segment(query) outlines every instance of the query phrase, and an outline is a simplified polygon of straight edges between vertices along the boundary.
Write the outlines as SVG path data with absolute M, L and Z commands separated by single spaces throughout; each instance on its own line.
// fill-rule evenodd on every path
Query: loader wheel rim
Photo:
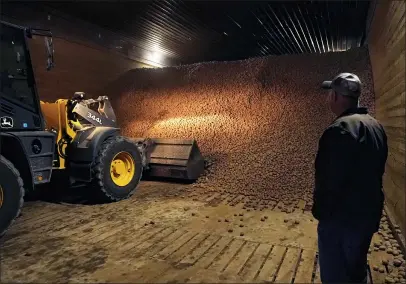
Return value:
M 0 208 L 1 208 L 3 204 L 3 200 L 4 198 L 2 186 L 0 184 Z
M 123 151 L 116 154 L 112 160 L 110 168 L 110 173 L 112 181 L 118 186 L 127 186 L 132 180 L 135 174 L 135 163 L 134 159 L 130 153 Z

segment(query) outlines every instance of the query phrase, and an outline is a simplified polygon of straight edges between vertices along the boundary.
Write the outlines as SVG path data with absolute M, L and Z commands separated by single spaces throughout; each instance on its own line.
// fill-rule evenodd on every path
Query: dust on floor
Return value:
M 306 204 L 302 200 L 286 209 L 283 204 L 265 200 L 253 201 L 249 197 L 218 192 L 187 185 L 155 182 L 142 182 L 133 198 L 116 203 L 99 205 L 59 204 L 39 201 L 26 203 L 21 216 L 2 240 L 1 269 L 1 282 L 111 282 L 164 283 L 168 282 L 195 283 L 244 283 L 270 282 L 283 283 L 320 283 L 320 278 L 317 263 L 317 249 L 316 222 L 305 209 Z M 374 283 L 386 281 L 396 283 L 404 281 L 405 271 L 404 258 L 384 219 L 381 231 L 374 238 L 369 257 Z

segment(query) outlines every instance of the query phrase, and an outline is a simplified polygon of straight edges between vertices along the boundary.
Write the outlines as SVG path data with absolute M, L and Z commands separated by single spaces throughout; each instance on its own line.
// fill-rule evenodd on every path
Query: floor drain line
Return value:
M 275 282 L 277 276 L 279 272 L 283 262 L 284 262 L 288 249 L 287 247 L 286 247 L 283 255 L 279 264 L 278 265 L 278 266 L 272 279 L 272 282 Z
M 267 260 L 275 247 L 275 245 L 273 245 L 269 251 L 264 259 L 264 260 L 261 265 L 257 272 L 256 273 L 255 278 L 254 276 L 254 280 L 256 280 L 260 273 Z

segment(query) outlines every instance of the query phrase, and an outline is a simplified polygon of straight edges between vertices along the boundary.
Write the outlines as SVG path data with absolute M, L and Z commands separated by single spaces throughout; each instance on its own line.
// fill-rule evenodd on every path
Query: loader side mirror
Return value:
M 54 53 L 53 42 L 51 37 L 45 37 L 45 43 L 47 54 L 47 69 L 48 71 L 52 69 L 54 66 Z

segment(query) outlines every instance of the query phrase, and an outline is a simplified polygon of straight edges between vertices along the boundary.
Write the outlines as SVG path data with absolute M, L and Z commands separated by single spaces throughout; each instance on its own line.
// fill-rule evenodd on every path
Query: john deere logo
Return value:
M 1 128 L 12 128 L 13 126 L 13 120 L 12 118 L 7 116 L 4 116 L 0 118 L 0 124 Z

